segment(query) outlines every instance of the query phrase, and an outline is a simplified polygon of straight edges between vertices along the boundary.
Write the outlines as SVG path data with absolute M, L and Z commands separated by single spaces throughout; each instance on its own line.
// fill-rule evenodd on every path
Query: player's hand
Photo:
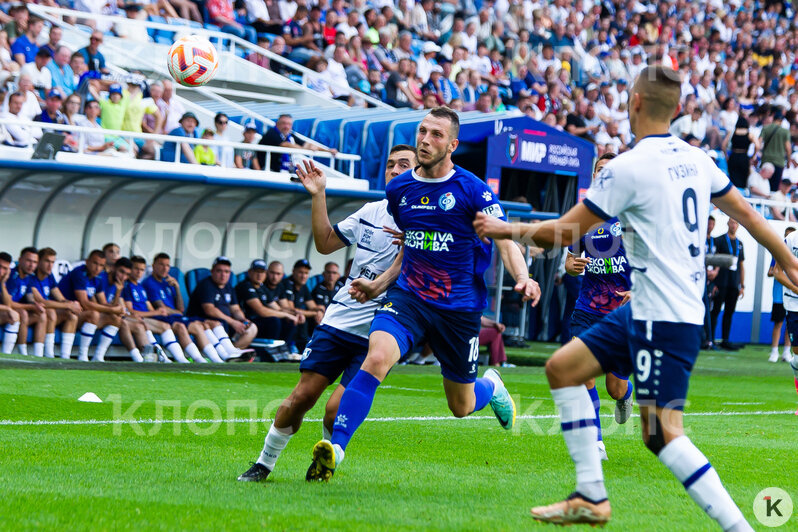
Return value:
M 621 304 L 621 305 L 625 305 L 631 298 L 631 291 L 615 291 L 616 295 L 623 298 Z
M 481 212 L 477 212 L 473 225 L 476 232 L 480 239 L 487 244 L 489 238 L 496 239 L 509 239 L 512 235 L 510 224 L 497 218 Z
M 383 226 L 383 231 L 388 234 L 392 236 L 394 240 L 391 242 L 395 245 L 400 246 L 404 245 L 405 236 L 404 232 L 396 230 L 387 226 Z
M 375 282 L 364 278 L 358 278 L 353 280 L 350 286 L 349 293 L 351 297 L 360 303 L 365 303 L 377 296 Z
M 541 296 L 541 291 L 538 283 L 532 279 L 523 279 L 518 281 L 514 288 L 515 291 L 522 295 L 522 301 L 530 301 L 533 307 L 537 305 Z
M 169 315 L 169 312 L 163 307 L 161 307 L 155 310 L 156 314 L 154 315 L 158 316 L 162 316 L 164 317 Z
M 573 260 L 573 264 L 571 268 L 571 273 L 577 275 L 581 274 L 585 271 L 586 267 L 590 262 L 590 258 L 580 257 L 575 257 Z
M 165 278 L 165 279 L 168 285 L 174 288 L 178 288 L 178 284 L 177 280 L 173 277 L 169 275 L 168 274 Z
M 300 313 L 298 313 L 297 315 L 296 313 L 297 320 L 296 324 L 299 325 L 306 323 L 306 318 L 304 314 Z
M 322 321 L 325 313 L 323 309 L 319 309 L 316 313 L 315 320 L 317 324 L 320 324 Z
M 34 308 L 35 307 L 37 315 L 38 314 L 45 314 L 46 312 L 46 308 L 41 303 L 35 302 L 33 304 Z
M 244 322 L 236 320 L 235 320 L 230 324 L 236 334 L 243 335 L 246 331 L 248 327 Z
M 493 325 L 493 326 L 497 331 L 497 332 L 501 334 L 505 331 L 506 327 L 503 323 L 495 322 Z
M 315 195 L 325 190 L 326 186 L 326 177 L 323 171 L 316 166 L 313 160 L 304 160 L 301 164 L 296 166 L 295 171 L 301 183 L 311 195 Z
M 738 295 L 738 299 L 743 299 L 744 295 L 744 288 L 739 288 Z
M 69 301 L 68 304 L 68 310 L 73 313 L 79 315 L 82 311 L 82 307 L 81 307 L 79 302 L 75 301 Z

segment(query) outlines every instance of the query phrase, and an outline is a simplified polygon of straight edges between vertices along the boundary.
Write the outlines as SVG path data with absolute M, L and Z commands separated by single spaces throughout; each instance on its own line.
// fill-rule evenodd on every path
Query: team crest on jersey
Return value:
M 402 207 L 407 205 L 407 200 L 406 196 L 403 196 L 400 201 L 399 206 Z
M 618 221 L 611 226 L 610 230 L 613 236 L 618 237 L 622 235 L 622 228 L 620 222 Z
M 447 192 L 439 197 L 438 204 L 441 209 L 445 211 L 451 210 L 456 204 L 456 199 L 452 192 Z
M 225 301 L 229 304 L 231 301 L 231 295 L 229 293 L 225 293 L 227 294 L 224 294 Z

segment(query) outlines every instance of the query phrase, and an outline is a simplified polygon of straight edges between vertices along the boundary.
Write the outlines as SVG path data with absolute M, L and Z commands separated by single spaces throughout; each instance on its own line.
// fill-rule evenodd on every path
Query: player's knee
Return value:
M 210 329 L 214 329 L 222 324 L 218 321 L 210 320 L 206 322 L 206 323 Z
M 19 322 L 20 320 L 20 315 L 17 311 L 13 310 L 9 310 L 9 317 L 12 322 Z
M 607 391 L 613 400 L 618 400 L 623 398 L 626 392 L 628 384 L 628 381 L 622 379 L 614 378 L 610 378 L 608 374 L 606 385 Z
M 559 361 L 555 355 L 546 361 L 545 367 L 545 371 L 548 381 L 552 386 L 557 385 L 561 385 L 561 378 L 563 374 L 561 365 Z
M 454 400 L 449 400 L 448 406 L 453 416 L 457 418 L 462 418 L 467 416 L 473 412 L 474 407 L 462 401 Z
M 56 321 L 57 317 L 56 315 L 56 311 L 53 309 L 46 309 L 46 317 L 48 321 Z
M 27 311 L 21 308 L 18 312 L 18 320 L 19 320 L 21 324 L 26 325 L 29 321 L 29 315 Z

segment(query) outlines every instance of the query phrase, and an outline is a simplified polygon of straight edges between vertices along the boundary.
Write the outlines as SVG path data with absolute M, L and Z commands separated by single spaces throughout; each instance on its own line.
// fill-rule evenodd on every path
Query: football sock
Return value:
M 600 419 L 599 413 L 600 409 L 600 400 L 597 389 L 595 385 L 591 388 L 588 388 L 587 390 L 595 411 L 595 417 L 597 432 L 597 440 L 602 442 L 602 437 Z
M 138 348 L 135 348 L 131 350 L 130 349 L 129 354 L 131 358 L 134 362 L 143 362 L 143 358 Z
M 669 443 L 659 452 L 659 459 L 670 470 L 684 486 L 687 492 L 696 503 L 725 530 L 729 530 L 733 527 L 740 529 L 739 524 L 746 521 L 741 512 L 723 486 L 717 473 L 700 450 L 696 448 L 687 436 L 682 435 Z
M 151 330 L 146 330 L 145 332 L 147 339 L 148 342 L 153 346 L 157 344 L 157 340 L 156 340 L 154 335 Z
M 627 381 L 627 390 L 623 397 L 621 398 L 622 402 L 627 400 L 632 396 L 633 390 L 633 385 L 631 380 L 627 378 L 626 383 Z
M 9 354 L 12 352 L 13 348 L 16 343 L 18 335 L 20 324 L 19 322 L 13 322 L 5 325 L 4 330 L 4 334 L 2 346 L 2 352 Z
M 215 358 L 210 358 L 214 362 L 223 362 L 228 357 L 222 346 L 220 340 L 216 336 L 212 330 L 206 328 L 205 332 L 206 338 L 210 341 L 210 345 L 214 350 Z
M 202 356 L 196 344 L 192 343 L 186 346 L 185 350 L 188 355 L 196 362 L 201 363 L 206 363 L 207 361 Z
M 104 361 L 104 356 L 109 348 L 114 338 L 118 332 L 118 328 L 111 325 L 109 325 L 103 328 L 96 350 L 93 360 L 98 361 Z
M 54 358 L 55 333 L 49 333 L 45 335 L 44 348 L 44 355 L 48 358 Z
M 589 500 L 597 502 L 607 498 L 606 490 L 604 485 L 599 452 L 597 444 L 597 429 L 595 425 L 595 411 L 588 392 L 584 385 L 580 385 L 550 390 L 559 413 L 564 438 L 570 455 L 575 463 L 576 475 L 576 491 Z
M 474 384 L 475 402 L 475 406 L 473 412 L 479 411 L 487 406 L 493 395 L 495 388 L 494 382 L 486 378 L 477 378 Z
M 271 470 L 273 470 L 276 462 L 282 452 L 292 437 L 291 427 L 287 427 L 282 429 L 276 427 L 272 424 L 266 436 L 263 449 L 257 461 L 259 463 Z
M 332 437 L 332 433 L 322 422 L 322 425 L 323 439 L 326 440 L 330 441 Z
M 28 356 L 28 353 L 27 344 L 22 343 L 24 344 L 18 344 L 17 346 L 19 354 L 26 356 Z
M 225 363 L 211 344 L 207 344 L 203 349 L 203 353 L 214 363 Z
M 74 343 L 75 337 L 75 333 L 62 333 L 61 343 L 60 350 L 60 357 L 66 359 L 70 358 L 72 349 Z
M 89 323 L 88 322 L 83 324 L 80 330 L 79 355 L 79 358 L 84 359 L 88 359 L 88 351 L 97 327 L 95 324 Z
M 177 340 L 173 331 L 172 330 L 168 330 L 161 334 L 162 341 L 164 342 L 164 346 L 178 363 L 189 363 L 184 354 L 182 349 Z
M 790 363 L 790 365 L 794 373 L 795 378 L 798 379 L 798 356 L 794 356 Z
M 336 417 L 331 442 L 340 446 L 344 451 L 354 433 L 366 418 L 370 409 L 378 386 L 381 382 L 372 375 L 361 369 L 350 382 L 342 396 Z
M 34 356 L 42 358 L 44 354 L 44 343 L 40 342 L 35 342 L 33 345 L 33 352 Z
M 238 350 L 233 344 L 227 334 L 223 326 L 219 325 L 213 329 L 213 333 L 218 339 L 228 356 L 227 358 L 234 355 Z

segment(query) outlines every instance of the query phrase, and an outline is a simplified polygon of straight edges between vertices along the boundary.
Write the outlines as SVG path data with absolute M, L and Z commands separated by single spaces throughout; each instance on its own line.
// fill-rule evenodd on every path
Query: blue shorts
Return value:
M 386 294 L 383 305 L 376 311 L 370 332 L 381 331 L 389 333 L 396 339 L 402 357 L 414 347 L 428 342 L 441 365 L 441 373 L 443 377 L 454 382 L 463 383 L 474 383 L 477 375 L 479 338 L 481 312 L 461 312 L 437 309 L 410 292 L 394 286 Z
M 798 312 L 787 311 L 786 316 L 787 332 L 790 336 L 791 341 L 792 345 L 798 345 L 797 343 L 792 343 L 793 339 L 798 340 Z
M 702 325 L 679 323 L 632 320 L 631 305 L 623 305 L 578 337 L 586 344 L 605 372 L 628 375 L 634 372 L 636 397 L 638 402 L 654 402 L 656 406 L 682 410 L 687 393 L 690 374 L 698 355 L 702 336 Z
M 299 371 L 311 371 L 327 377 L 332 384 L 341 375 L 341 384 L 345 388 L 359 370 L 366 357 L 369 340 L 323 324 L 316 327 L 310 340 L 303 352 Z
M 593 314 L 577 309 L 572 314 L 570 327 L 571 333 L 573 337 L 578 337 L 584 333 L 597 323 L 601 322 L 606 315 Z M 622 380 L 629 380 L 629 374 L 622 374 L 612 371 L 611 372 L 614 376 Z
M 179 314 L 171 314 L 167 316 L 153 316 L 152 319 L 165 322 L 171 325 L 175 323 L 182 323 L 187 326 L 190 323 L 196 321 L 204 321 L 203 318 L 195 317 L 190 317 Z

